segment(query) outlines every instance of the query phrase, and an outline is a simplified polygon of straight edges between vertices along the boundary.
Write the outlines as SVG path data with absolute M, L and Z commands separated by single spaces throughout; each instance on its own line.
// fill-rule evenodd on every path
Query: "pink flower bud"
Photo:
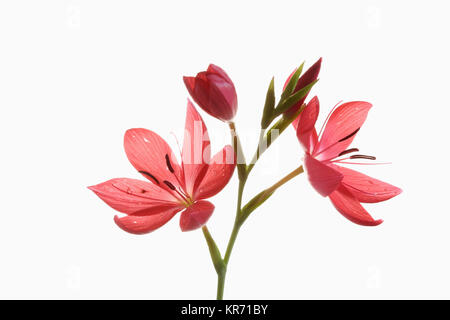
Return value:
M 317 80 L 320 70 L 321 66 L 322 58 L 321 58 L 313 64 L 299 79 L 297 83 L 295 90 L 294 88 L 294 93 L 311 83 Z M 303 98 L 288 110 L 286 112 L 287 115 L 291 115 L 298 111 L 306 99 L 307 95 Z M 285 88 L 287 84 L 296 70 L 294 70 L 285 82 L 284 87 Z
M 184 82 L 193 100 L 205 111 L 212 116 L 224 121 L 229 121 L 233 119 L 237 110 L 237 97 L 234 85 L 233 83 L 224 70 L 217 66 L 212 64 L 211 63 L 206 71 L 198 73 L 196 77 L 183 77 Z

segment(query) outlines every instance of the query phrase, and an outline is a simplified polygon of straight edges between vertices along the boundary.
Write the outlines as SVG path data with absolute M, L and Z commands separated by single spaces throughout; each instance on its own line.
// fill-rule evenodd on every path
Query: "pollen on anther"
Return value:
M 157 178 L 151 174 L 145 171 L 140 170 L 139 172 L 142 174 L 143 174 L 147 176 L 153 180 L 159 185 L 160 184 Z
M 349 153 L 360 151 L 359 150 L 358 148 L 352 148 L 341 152 L 342 153 L 339 153 L 338 157 L 342 156 L 346 154 L 350 154 Z
M 165 157 L 167 167 L 171 173 L 174 173 L 174 170 L 171 164 L 170 159 L 168 154 L 166 154 Z
M 164 180 L 163 183 L 167 185 L 171 190 L 176 190 L 176 189 L 173 184 L 166 180 Z
M 361 128 L 357 128 L 357 129 L 348 135 L 338 141 L 338 142 L 342 142 L 350 138 L 356 134 L 360 129 Z
M 372 160 L 376 160 L 376 157 L 372 156 L 364 155 L 353 155 L 349 157 L 351 158 L 349 159 L 363 159 Z

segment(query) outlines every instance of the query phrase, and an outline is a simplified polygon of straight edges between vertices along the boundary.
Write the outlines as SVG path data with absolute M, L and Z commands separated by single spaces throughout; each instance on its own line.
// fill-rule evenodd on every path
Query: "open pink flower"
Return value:
M 304 166 L 310 182 L 315 189 L 323 196 L 328 196 L 335 207 L 344 217 L 357 224 L 368 226 L 374 226 L 380 224 L 383 220 L 374 220 L 366 210 L 362 207 L 360 203 L 374 203 L 387 200 L 401 193 L 401 189 L 353 170 L 339 166 L 336 163 L 345 163 L 360 164 L 344 161 L 350 159 L 365 159 L 374 160 L 376 157 L 361 155 L 348 155 L 359 150 L 355 148 L 348 148 L 365 120 L 372 104 L 361 101 L 355 101 L 342 104 L 329 114 L 328 119 L 323 128 L 323 133 L 319 139 L 315 126 L 319 112 L 319 103 L 318 98 L 314 97 L 300 115 L 296 130 L 298 139 L 305 152 Z
M 169 145 L 158 134 L 146 129 L 130 129 L 125 133 L 124 142 L 125 151 L 130 162 L 148 181 L 125 178 L 115 178 L 88 188 L 114 209 L 127 215 L 121 217 L 115 216 L 114 220 L 119 227 L 128 232 L 136 234 L 148 233 L 160 227 L 166 223 L 178 212 L 182 211 L 180 219 L 180 226 L 182 231 L 188 231 L 196 229 L 205 224 L 214 210 L 214 205 L 208 201 L 204 200 L 213 196 L 223 189 L 230 179 L 234 171 L 235 165 L 234 153 L 231 146 L 227 145 L 211 159 L 210 150 L 210 142 L 205 124 L 191 102 L 188 102 L 181 166 L 177 161 Z
M 233 119 L 237 111 L 237 96 L 233 82 L 231 80 L 224 70 L 214 64 L 210 64 L 207 70 L 199 73 L 194 77 L 183 77 L 184 82 L 191 96 L 198 105 L 205 111 L 211 115 L 223 121 L 229 121 Z

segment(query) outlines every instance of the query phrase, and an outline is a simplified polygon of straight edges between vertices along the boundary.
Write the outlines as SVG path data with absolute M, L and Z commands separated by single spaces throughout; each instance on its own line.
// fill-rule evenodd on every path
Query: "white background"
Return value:
M 291 70 L 305 59 L 308 66 L 321 56 L 324 60 L 319 82 L 312 92 L 320 97 L 322 111 L 319 123 L 338 101 L 365 100 L 375 104 L 366 122 L 352 145 L 393 165 L 356 168 L 403 188 L 404 193 L 389 202 L 366 206 L 373 216 L 386 221 L 376 228 L 361 227 L 346 220 L 308 184 L 304 175 L 288 183 L 249 219 L 240 232 L 229 266 L 225 297 L 238 299 L 369 298 L 450 298 L 449 211 L 448 201 L 449 159 L 448 139 L 450 50 L 448 39 L 448 1 L 80 1 L 2 1 L 0 5 L 0 136 L 2 155 L 0 159 L 0 298 L 76 298 L 202 299 L 215 297 L 216 278 L 201 231 L 181 233 L 177 217 L 151 235 L 135 236 L 123 232 L 113 223 L 114 212 L 85 187 L 115 177 L 141 177 L 128 162 L 122 147 L 123 134 L 127 128 L 143 127 L 155 130 L 175 146 L 174 132 L 180 140 L 184 122 L 187 94 L 181 76 L 196 74 L 212 62 L 224 67 L 238 88 L 239 110 L 236 120 L 247 155 L 253 154 L 265 92 L 271 77 L 275 75 L 277 94 Z M 245 200 L 299 165 L 302 155 L 293 130 L 289 129 L 257 165 L 246 189 Z M 208 226 L 223 251 L 234 219 L 237 179 L 236 175 L 224 191 L 212 199 L 217 208 Z M 202 112 L 216 151 L 228 140 L 226 125 Z

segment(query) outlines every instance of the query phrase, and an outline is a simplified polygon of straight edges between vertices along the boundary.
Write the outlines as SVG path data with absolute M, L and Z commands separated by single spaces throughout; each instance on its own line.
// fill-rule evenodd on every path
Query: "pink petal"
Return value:
M 207 170 L 211 155 L 210 148 L 210 142 L 207 130 L 203 120 L 191 102 L 189 100 L 188 102 L 185 126 L 184 141 L 182 153 L 182 161 L 185 183 L 185 189 L 188 195 L 193 195 L 194 189 L 201 181 Z
M 120 212 L 130 214 L 148 215 L 160 213 L 161 211 L 173 208 L 183 208 L 180 204 L 171 194 L 152 183 L 133 179 L 123 178 L 117 178 L 92 186 L 88 187 L 107 204 L 114 209 Z
M 196 202 L 181 213 L 180 222 L 180 227 L 182 231 L 189 231 L 197 229 L 204 225 L 208 220 L 212 214 L 214 210 L 214 205 L 207 201 L 202 200 Z
M 224 70 L 218 66 L 213 64 L 210 64 L 208 67 L 207 72 L 213 74 L 215 74 L 221 77 L 227 82 L 234 86 L 232 81 Z
M 343 176 L 340 172 L 325 164 L 315 159 L 311 156 L 309 154 L 305 154 L 304 164 L 309 180 L 311 184 L 316 190 L 320 194 L 325 197 L 332 193 L 340 184 L 343 178 Z
M 350 102 L 345 103 L 335 109 L 331 115 L 325 127 L 321 138 L 314 151 L 314 156 L 320 160 L 325 160 L 335 158 L 350 145 L 354 138 L 357 131 L 363 124 L 372 105 L 370 103 L 361 101 Z
M 184 82 L 187 89 L 191 96 L 194 92 L 195 86 L 195 77 L 184 76 L 183 79 Z
M 195 193 L 194 198 L 196 200 L 208 198 L 214 196 L 224 188 L 232 177 L 236 164 L 235 154 L 231 145 L 227 145 L 213 157 L 213 158 L 204 177 Z
M 375 226 L 381 224 L 384 220 L 374 220 L 370 215 L 361 205 L 357 199 L 349 192 L 347 188 L 341 185 L 337 190 L 332 193 L 329 197 L 331 201 L 337 210 L 345 217 L 351 221 L 357 224 L 365 226 Z
M 315 129 L 315 124 L 317 120 L 319 112 L 319 101 L 317 96 L 310 101 L 306 107 L 301 113 L 298 119 L 297 130 L 297 137 L 305 152 L 311 153 L 318 140 L 317 133 Z
M 234 116 L 237 110 L 237 98 L 236 91 L 234 85 L 232 81 L 223 69 L 213 64 L 210 64 L 207 70 L 207 77 L 214 85 L 225 99 L 229 107 L 231 114 L 227 116 L 228 120 L 231 120 Z
M 344 175 L 342 183 L 353 195 L 359 202 L 368 203 L 374 203 L 387 200 L 401 193 L 401 189 L 382 181 L 378 180 L 356 171 L 344 167 L 335 166 L 335 168 Z
M 313 64 L 299 79 L 295 88 L 294 91 L 295 92 L 303 88 L 311 83 L 316 80 L 317 80 L 320 70 L 321 66 L 322 58 L 321 58 Z M 287 114 L 291 113 L 295 113 L 302 105 L 306 99 L 309 92 L 308 93 L 308 94 L 286 112 Z M 292 76 L 295 72 L 297 70 L 294 70 L 288 78 L 284 85 L 284 89 Z
M 124 141 L 125 151 L 129 160 L 138 171 L 150 181 L 169 191 L 171 190 L 164 181 L 167 181 L 177 187 L 183 187 L 181 184 L 182 171 L 169 145 L 157 134 L 149 130 L 140 128 L 128 130 L 125 134 Z
M 127 232 L 134 234 L 145 234 L 153 231 L 157 229 L 168 222 L 180 209 L 175 209 L 171 208 L 157 214 L 149 216 L 127 216 L 121 217 L 115 216 L 114 219 L 115 223 L 122 229 Z

